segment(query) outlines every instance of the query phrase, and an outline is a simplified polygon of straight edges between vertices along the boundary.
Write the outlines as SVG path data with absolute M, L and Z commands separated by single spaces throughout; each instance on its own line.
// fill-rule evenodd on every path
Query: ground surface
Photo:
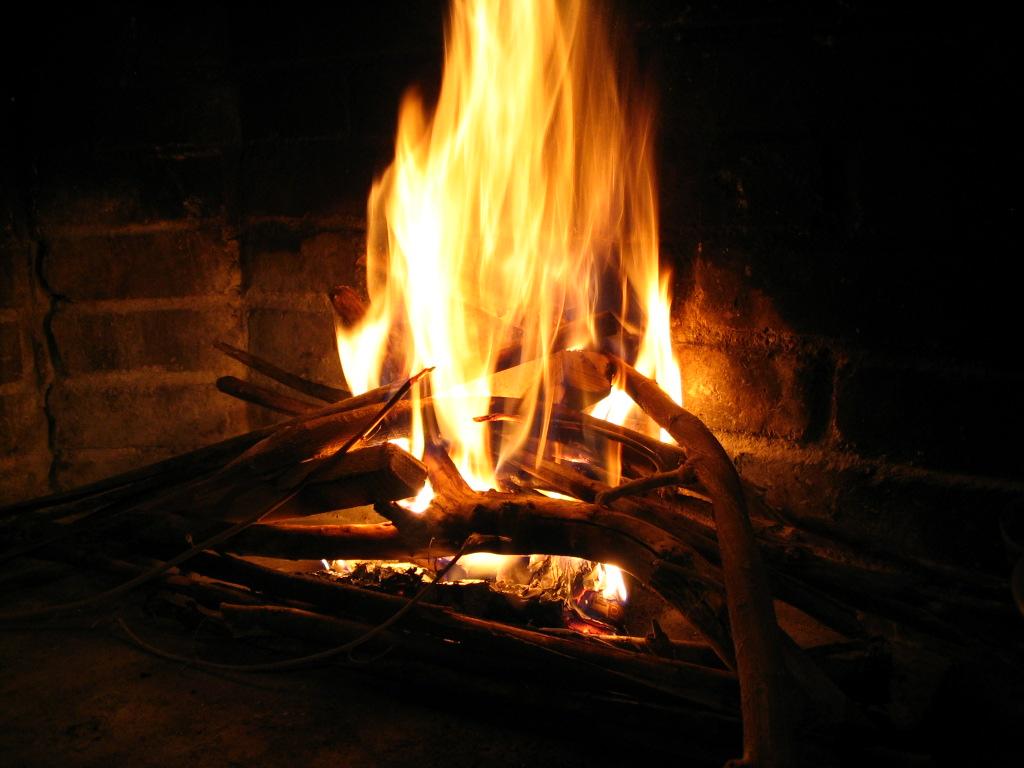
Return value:
M 34 627 L 0 630 L 0 763 L 6 766 L 227 766 L 296 765 L 337 768 L 364 766 L 588 766 L 655 761 L 658 750 L 644 748 L 642 736 L 611 730 L 606 720 L 596 720 L 593 729 L 578 704 L 572 713 L 550 708 L 552 692 L 523 683 L 511 696 L 492 698 L 455 688 L 386 663 L 359 669 L 338 666 L 280 674 L 210 673 L 148 655 L 124 640 L 104 612 L 93 629 L 81 618 Z M 211 641 L 208 631 L 194 636 L 175 621 L 153 616 L 138 598 L 120 612 L 146 640 L 177 653 L 243 661 L 266 657 L 265 651 L 234 641 Z M 65 568 L 62 577 L 41 587 L 53 572 L 26 573 L 27 584 L 9 575 L 0 584 L 4 608 L 69 598 L 96 591 L 98 585 Z

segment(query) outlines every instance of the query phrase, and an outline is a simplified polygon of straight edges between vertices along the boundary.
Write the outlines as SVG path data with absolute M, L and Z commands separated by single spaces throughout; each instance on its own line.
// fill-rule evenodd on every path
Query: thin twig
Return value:
M 289 671 L 325 661 L 356 650 L 394 625 L 424 599 L 430 592 L 448 573 L 471 546 L 476 547 L 479 537 L 474 533 L 466 539 L 458 551 L 449 562 L 437 575 L 433 581 L 425 585 L 401 608 L 386 620 L 352 641 L 315 653 L 272 662 L 249 664 L 232 664 L 213 662 L 195 658 L 189 658 L 163 650 L 141 639 L 127 624 L 121 617 L 116 622 L 132 641 L 145 651 L 167 660 L 207 669 L 230 671 L 257 672 Z
M 613 501 L 627 496 L 636 495 L 659 488 L 674 485 L 684 485 L 696 480 L 694 473 L 693 466 L 690 462 L 686 462 L 675 469 L 664 472 L 656 473 L 621 484 L 606 491 L 599 492 L 595 498 L 595 503 L 600 506 L 609 506 Z
M 215 342 L 215 348 L 252 369 L 294 390 L 328 403 L 333 403 L 351 397 L 351 393 L 346 390 L 315 382 L 284 370 L 277 366 L 255 355 L 222 342 Z
M 254 404 L 275 412 L 293 416 L 310 413 L 319 409 L 318 405 L 284 395 L 233 376 L 223 376 L 216 381 L 216 388 L 223 393 L 240 400 Z

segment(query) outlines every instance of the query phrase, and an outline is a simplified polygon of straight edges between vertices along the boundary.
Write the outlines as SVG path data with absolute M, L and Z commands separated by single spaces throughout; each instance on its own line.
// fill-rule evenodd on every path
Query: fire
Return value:
M 472 419 L 490 410 L 491 380 L 500 350 L 520 344 L 523 360 L 547 360 L 561 323 L 572 319 L 579 328 L 574 338 L 560 338 L 562 349 L 596 345 L 595 313 L 612 310 L 641 341 L 634 364 L 679 400 L 682 389 L 669 338 L 669 276 L 659 270 L 657 224 L 650 112 L 619 77 L 604 16 L 588 2 L 454 0 L 447 31 L 444 75 L 436 105 L 429 109 L 417 93 L 406 94 L 400 112 L 394 161 L 372 188 L 368 204 L 367 286 L 371 305 L 361 324 L 338 332 L 338 347 L 347 381 L 356 394 L 378 385 L 385 369 L 396 379 L 413 370 L 436 365 L 431 382 L 436 418 L 457 467 L 474 489 L 496 487 L 495 467 L 526 440 L 536 412 L 549 413 L 554 395 L 550 367 L 540 364 L 522 396 L 522 419 L 505 426 L 498 462 L 491 458 L 489 424 Z M 604 418 L 622 423 L 631 413 L 615 392 L 598 408 Z M 410 448 L 418 455 L 423 447 L 422 422 L 416 419 Z

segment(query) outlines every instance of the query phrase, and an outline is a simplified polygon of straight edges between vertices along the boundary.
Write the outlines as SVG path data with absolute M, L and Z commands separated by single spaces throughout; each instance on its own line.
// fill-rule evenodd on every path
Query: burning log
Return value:
M 422 530 L 422 538 L 457 540 L 472 532 L 509 536 L 502 550 L 502 554 L 525 554 L 538 553 L 574 556 L 596 561 L 618 563 L 680 610 L 698 627 L 726 665 L 732 669 L 735 663 L 727 629 L 723 626 L 711 601 L 722 589 L 695 565 L 695 552 L 666 532 L 639 519 L 579 502 L 503 493 L 481 494 L 471 492 L 445 453 L 429 449 L 425 458 L 436 495 L 427 514 L 416 520 L 398 506 L 379 510 L 404 530 Z
M 389 645 L 400 646 L 429 663 L 470 665 L 474 656 L 483 664 L 497 656 L 510 673 L 544 670 L 547 678 L 563 680 L 586 691 L 607 687 L 648 697 L 652 694 L 690 702 L 729 716 L 737 710 L 735 677 L 724 670 L 685 659 L 666 659 L 620 644 L 620 648 L 605 642 L 595 642 L 577 633 L 566 635 L 517 627 L 463 615 L 439 605 L 419 603 L 409 612 L 404 633 L 385 632 L 376 635 Z M 223 617 L 226 625 L 243 634 L 256 629 L 333 645 L 364 636 L 408 604 L 401 598 L 295 573 L 287 573 L 234 558 L 204 554 L 190 564 L 191 576 L 172 574 L 161 579 L 160 589 L 189 596 L 205 606 L 204 619 Z M 116 572 L 136 573 L 142 569 L 121 562 Z M 700 660 L 698 648 L 686 648 L 679 652 Z M 272 604 L 256 596 L 252 589 L 274 596 Z M 99 565 L 109 570 L 113 561 L 103 561 Z M 298 606 L 313 606 L 316 611 L 304 610 Z

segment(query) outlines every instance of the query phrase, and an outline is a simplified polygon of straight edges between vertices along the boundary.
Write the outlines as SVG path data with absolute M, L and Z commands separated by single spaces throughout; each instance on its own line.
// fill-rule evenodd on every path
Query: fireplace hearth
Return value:
M 615 34 L 628 42 L 652 99 L 661 268 L 672 272 L 669 327 L 686 409 L 708 427 L 738 471 L 781 624 L 883 733 L 852 746 L 830 732 L 815 760 L 967 765 L 1013 756 L 1012 721 L 1021 714 L 1019 621 L 1010 578 L 1024 544 L 1017 535 L 1024 478 L 1014 444 L 1024 420 L 1016 398 L 1024 378 L 1008 335 L 1016 328 L 1016 288 L 1006 266 L 1020 230 L 1011 76 L 1019 54 L 999 19 L 928 16 L 845 3 L 804 12 L 651 2 L 607 5 Z M 277 426 L 344 398 L 347 381 L 335 350 L 346 307 L 374 298 L 367 276 L 367 192 L 392 160 L 401 94 L 414 83 L 429 106 L 440 96 L 446 3 L 359 9 L 108 11 L 35 20 L 5 54 L 0 259 L 0 504 L 65 492 L 248 434 L 271 435 Z M 363 713 L 379 754 L 340 734 L 338 747 L 368 764 L 440 763 L 445 733 L 468 725 L 453 762 L 470 762 L 487 741 L 502 744 L 496 764 L 599 762 L 607 755 L 593 743 L 622 728 L 617 757 L 716 763 L 741 753 L 741 710 L 715 679 L 693 684 L 703 699 L 682 715 L 659 693 L 638 694 L 658 669 L 616 666 L 641 642 L 654 659 L 730 674 L 699 631 L 628 574 L 629 603 L 576 613 L 553 637 L 560 653 L 577 652 L 580 627 L 602 636 L 606 655 L 561 666 L 507 650 L 534 637 L 497 637 L 495 648 L 574 692 L 557 702 L 523 674 L 467 675 L 486 662 L 487 646 L 462 663 L 422 641 L 409 663 L 336 670 L 378 711 L 402 693 L 407 675 L 423 709 L 403 700 L 392 725 L 384 711 Z M 269 519 L 237 538 L 247 549 L 211 556 L 118 604 L 125 625 L 153 649 L 170 652 L 204 701 L 218 701 L 239 735 L 204 741 L 232 759 L 277 761 L 293 734 L 246 719 L 195 660 L 244 665 L 314 653 L 356 631 L 317 621 L 335 610 L 317 588 L 350 588 L 351 563 L 310 577 L 318 560 L 398 558 L 381 540 L 315 552 L 295 530 L 277 539 Z M 3 745 L 26 764 L 139 758 L 122 736 L 129 713 L 95 706 L 84 681 L 130 708 L 155 689 L 116 674 L 86 673 L 44 651 L 53 621 L 0 631 L 6 658 L 26 660 L 4 682 L 5 708 L 24 734 L 6 733 Z M 116 532 L 106 557 L 54 566 L 43 549 L 5 557 L 5 613 L 74 601 L 124 582 L 146 569 Z M 709 487 L 683 472 L 684 497 L 662 487 L 609 503 L 601 472 L 568 477 L 558 466 L 519 459 L 501 479 L 519 494 L 560 491 L 600 510 L 638 498 L 708 514 Z M 115 623 L 68 636 L 92 660 L 113 643 L 133 674 L 156 675 L 178 701 L 128 724 L 130 733 L 157 733 L 160 722 L 182 723 L 183 691 L 153 659 L 139 660 Z M 400 490 L 438 465 L 377 446 L 375 482 Z M 302 616 L 282 617 L 225 590 L 276 578 Z M 25 691 L 79 676 L 82 682 L 52 720 Z M 148 539 L 148 557 L 172 557 L 197 530 L 177 520 Z M 584 679 L 577 666 L 605 662 L 629 679 L 627 697 Z M 393 588 L 361 616 L 363 629 L 379 624 L 413 587 L 388 576 Z M 406 554 L 424 560 L 452 556 L 465 539 L 429 534 Z M 573 445 L 593 391 L 565 407 L 562 438 Z M 455 585 L 443 600 L 471 615 L 480 586 Z M 339 482 L 334 492 L 400 515 L 386 500 Z M 270 721 L 281 706 L 296 712 L 294 690 L 253 705 Z M 365 509 L 322 519 L 322 527 L 380 522 Z M 635 445 L 626 478 L 678 469 L 676 465 L 647 466 Z M 412 613 L 411 636 L 430 623 L 434 594 Z M 272 685 L 316 686 L 316 674 L 299 670 Z M 212 607 L 227 597 L 242 607 L 221 626 Z M 39 525 L 7 539 L 12 549 L 40 541 Z M 251 558 L 283 555 L 303 560 L 295 571 Z M 168 763 L 181 746 L 168 737 L 153 760 Z M 637 345 L 619 341 L 590 351 L 626 355 Z M 311 693 L 309 708 L 328 707 L 327 686 Z M 398 383 L 413 372 L 397 364 L 381 382 Z M 518 423 L 494 407 L 491 426 Z M 451 450 L 453 437 L 440 430 L 433 441 Z M 586 600 L 605 599 L 590 577 Z M 263 639 L 230 640 L 226 627 Z M 551 607 L 515 604 L 531 617 Z M 350 700 L 340 718 L 356 721 Z

